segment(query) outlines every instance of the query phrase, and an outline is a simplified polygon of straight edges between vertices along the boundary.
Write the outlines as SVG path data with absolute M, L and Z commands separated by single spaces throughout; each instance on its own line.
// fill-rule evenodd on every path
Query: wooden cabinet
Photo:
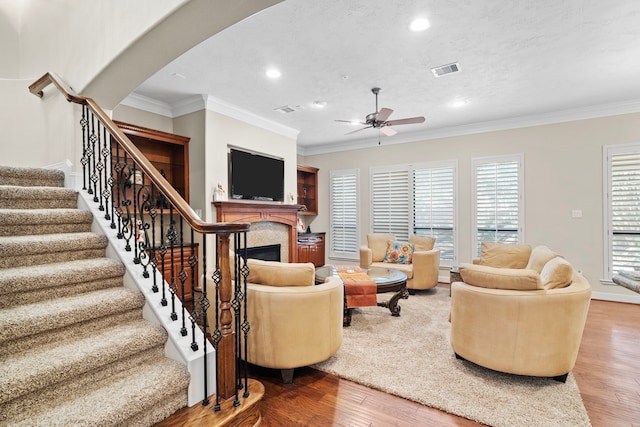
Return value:
M 162 262 L 158 264 L 158 269 L 162 274 L 164 271 L 164 278 L 170 285 L 172 273 L 171 267 L 173 266 L 174 283 L 177 285 L 176 296 L 181 299 L 182 297 L 182 283 L 179 277 L 180 272 L 183 268 L 187 276 L 184 285 L 184 299 L 183 303 L 191 303 L 193 296 L 192 276 L 191 267 L 189 263 L 189 258 L 192 254 L 198 257 L 198 247 L 194 245 L 193 249 L 189 246 L 183 247 L 175 247 L 167 251 Z M 195 279 L 194 284 L 197 289 L 198 285 L 198 267 L 197 262 L 194 269 L 195 275 Z
M 307 166 L 302 166 L 298 165 L 297 170 L 297 189 L 298 205 L 304 205 L 307 209 L 298 213 L 301 215 L 318 215 L 317 186 L 318 188 L 317 181 L 318 168 Z
M 322 267 L 325 263 L 325 233 L 298 233 L 298 262 L 312 262 L 317 267 Z
M 190 138 L 182 136 L 146 128 L 126 123 L 116 121 L 115 122 L 122 131 L 148 159 L 187 202 L 189 202 L 189 149 L 188 145 Z

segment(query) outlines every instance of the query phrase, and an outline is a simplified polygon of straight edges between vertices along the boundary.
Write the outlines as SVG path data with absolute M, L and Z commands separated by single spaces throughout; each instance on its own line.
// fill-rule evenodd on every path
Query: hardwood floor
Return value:
M 264 397 L 261 404 L 262 426 L 330 426 L 349 427 L 372 426 L 479 426 L 475 422 L 449 414 L 309 368 L 295 369 L 294 384 L 283 385 L 279 371 L 250 366 L 250 376 L 259 380 L 265 387 Z M 640 427 L 640 306 L 636 305 L 592 300 L 579 354 L 573 373 L 579 387 L 587 411 L 594 427 Z M 185 423 L 191 412 L 201 412 L 197 404 L 194 408 L 185 408 L 163 422 L 161 426 L 216 425 L 212 423 Z

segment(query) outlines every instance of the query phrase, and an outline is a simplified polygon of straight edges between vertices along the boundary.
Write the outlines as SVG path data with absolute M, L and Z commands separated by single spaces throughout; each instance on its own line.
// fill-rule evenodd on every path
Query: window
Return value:
M 371 170 L 371 228 L 373 233 L 393 234 L 397 240 L 407 242 L 409 237 L 409 231 L 411 204 L 410 194 L 409 171 L 406 166 L 402 168 L 377 168 Z
M 603 154 L 606 164 L 604 168 L 605 208 L 606 212 L 605 231 L 605 253 L 606 279 L 610 279 L 617 271 L 640 269 L 640 144 L 625 144 L 627 145 L 605 146 Z
M 523 198 L 523 155 L 472 159 L 473 177 L 473 201 L 474 241 L 472 246 L 476 252 L 472 257 L 479 256 L 482 241 L 520 244 L 523 240 L 524 213 Z
M 371 182 L 371 227 L 373 233 L 392 233 L 399 241 L 407 241 L 411 235 L 436 237 L 436 248 L 440 249 L 441 266 L 453 266 L 457 261 L 457 244 L 455 223 L 456 219 L 455 187 L 456 162 L 436 162 L 417 165 L 406 165 L 378 168 L 372 168 L 370 176 Z
M 354 169 L 350 170 L 330 170 L 330 251 L 329 255 L 331 258 L 354 259 L 359 259 L 358 199 L 359 181 L 358 182 L 359 170 Z
M 440 165 L 432 165 L 416 166 L 413 171 L 413 234 L 420 236 L 427 236 L 436 238 L 436 245 L 440 250 L 441 265 L 452 266 L 457 264 L 457 245 L 455 221 L 456 203 L 455 196 L 456 192 L 455 169 L 455 163 L 448 162 Z

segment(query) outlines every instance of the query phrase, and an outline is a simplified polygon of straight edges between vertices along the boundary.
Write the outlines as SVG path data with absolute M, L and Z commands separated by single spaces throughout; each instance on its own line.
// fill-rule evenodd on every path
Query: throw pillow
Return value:
M 254 259 L 248 259 L 247 262 L 250 271 L 247 281 L 251 283 L 273 286 L 311 286 L 315 285 L 315 267 L 313 263 L 288 263 L 273 261 L 266 261 Z
M 531 252 L 531 255 L 526 266 L 527 269 L 531 269 L 535 270 L 540 273 L 547 262 L 554 258 L 558 256 L 558 254 L 550 250 L 547 246 L 539 245 L 534 248 Z
M 519 290 L 535 290 L 542 289 L 542 285 L 539 274 L 532 270 L 517 268 L 501 268 L 463 263 L 459 267 L 459 271 L 464 282 L 471 285 L 485 288 Z
M 531 247 L 527 245 L 509 244 L 493 242 L 482 242 L 481 249 L 481 255 L 477 264 L 494 267 L 511 268 L 525 268 L 530 257 L 531 251 Z
M 411 264 L 414 250 L 414 245 L 410 243 L 406 242 L 389 241 L 387 251 L 385 256 L 383 262 L 391 263 L 404 264 Z
M 540 274 L 540 279 L 543 285 L 544 289 L 549 289 L 562 288 L 567 286 L 572 282 L 573 274 L 573 268 L 571 264 L 562 257 L 555 257 L 545 264 Z
M 433 249 L 435 244 L 435 238 L 431 237 L 418 236 L 412 235 L 409 239 L 409 243 L 414 244 L 414 251 L 429 251 Z
M 390 234 L 368 234 L 367 237 L 368 246 L 372 252 L 372 262 L 382 262 L 386 254 L 387 249 L 389 240 L 395 240 L 394 235 Z

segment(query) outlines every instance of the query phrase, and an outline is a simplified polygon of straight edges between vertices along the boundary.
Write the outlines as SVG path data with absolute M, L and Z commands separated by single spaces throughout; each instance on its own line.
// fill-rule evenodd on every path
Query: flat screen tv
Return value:
M 230 195 L 232 199 L 242 199 L 272 201 L 284 201 L 284 160 L 264 155 L 231 148 L 229 152 L 229 175 Z

